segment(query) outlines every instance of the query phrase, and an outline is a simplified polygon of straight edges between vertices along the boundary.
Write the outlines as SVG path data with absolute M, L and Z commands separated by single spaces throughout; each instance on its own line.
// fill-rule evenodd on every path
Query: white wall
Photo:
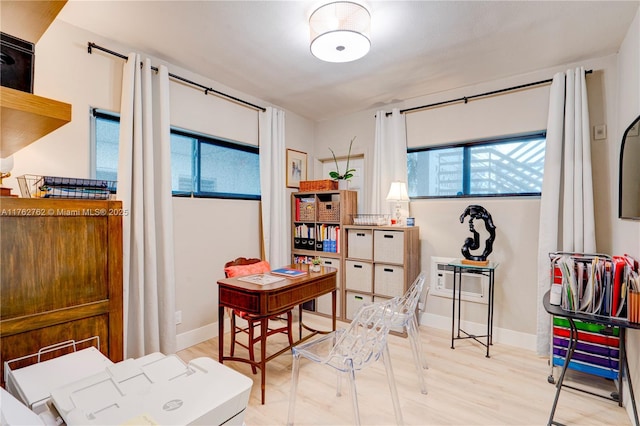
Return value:
M 614 172 L 611 175 L 611 207 L 609 216 L 613 238 L 612 245 L 614 253 L 627 253 L 636 257 L 640 258 L 640 221 L 621 220 L 617 219 L 618 165 L 620 150 L 620 144 L 623 133 L 630 123 L 640 115 L 640 10 L 638 10 L 634 19 L 620 48 L 618 58 L 618 86 L 616 90 L 618 112 L 615 124 L 615 142 L 609 148 L 611 168 Z M 629 330 L 627 337 L 627 355 L 632 381 L 636 383 L 636 390 L 640 381 L 640 330 Z M 631 407 L 628 402 L 629 392 L 625 392 L 625 404 L 631 417 Z M 636 402 L 640 405 L 637 389 L 636 392 Z
M 96 50 L 91 56 L 87 52 L 87 41 L 92 42 L 126 55 L 131 49 L 60 21 L 56 20 L 36 45 L 35 77 L 34 93 L 72 104 L 72 121 L 15 154 L 14 176 L 26 174 L 90 177 L 90 144 L 89 113 L 91 106 L 119 112 L 123 60 Z M 239 256 L 260 257 L 259 232 L 259 201 L 173 198 L 174 216 L 176 283 L 176 309 L 182 311 L 183 323 L 177 326 L 179 347 L 189 345 L 217 334 L 217 279 L 223 277 L 223 266 L 225 262 Z M 252 144 L 258 144 L 258 112 L 211 95 L 205 96 L 203 92 L 180 83 L 171 82 L 171 121 L 174 126 Z M 313 123 L 286 110 L 286 146 L 303 151 L 309 151 L 312 143 Z M 206 77 L 198 75 L 167 63 L 170 72 L 261 106 L 271 106 L 266 102 L 224 86 Z M 18 191 L 15 179 L 11 178 L 4 181 Z M 159 59 L 151 57 L 153 65 L 163 64 Z
M 535 349 L 536 327 L 536 268 L 539 210 L 539 197 L 529 198 L 473 198 L 461 200 L 416 200 L 410 204 L 411 213 L 420 229 L 422 256 L 422 269 L 428 271 L 431 256 L 460 257 L 460 250 L 468 232 L 468 227 L 458 221 L 467 204 L 482 204 L 492 215 L 497 234 L 490 260 L 501 263 L 496 273 L 495 326 L 497 340 Z M 447 106 L 428 112 L 406 115 L 409 142 L 414 146 L 473 139 L 545 129 L 548 104 L 548 87 L 493 97 L 488 100 L 471 101 L 466 105 Z M 386 107 L 387 112 L 393 107 L 404 109 L 486 92 L 552 78 L 555 73 L 579 66 L 595 70 L 587 77 L 589 97 L 591 125 L 606 124 L 608 128 L 615 128 L 615 93 L 617 76 L 616 59 L 613 55 L 480 84 L 416 98 Z M 314 155 L 322 158 L 328 147 L 347 149 L 348 141 L 355 135 L 359 136 L 353 152 L 364 154 L 369 168 L 374 138 L 375 110 L 367 110 L 316 125 Z M 597 234 L 598 251 L 610 251 L 612 244 L 609 230 L 611 165 L 607 159 L 611 144 L 618 143 L 615 138 L 602 141 L 592 141 L 596 192 L 596 217 L 598 228 L 605 230 Z M 430 297 L 425 318 L 433 326 L 450 327 L 451 308 L 449 299 Z M 486 319 L 486 310 L 480 305 L 467 303 L 463 310 L 463 320 L 483 324 Z M 486 111 L 499 112 L 488 119 Z M 421 135 L 428 134 L 423 144 L 419 143 Z

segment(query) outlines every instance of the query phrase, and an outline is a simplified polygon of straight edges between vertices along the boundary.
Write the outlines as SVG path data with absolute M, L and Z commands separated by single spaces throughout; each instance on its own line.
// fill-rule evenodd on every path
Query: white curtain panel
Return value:
M 559 251 L 595 253 L 595 229 L 588 106 L 584 67 L 573 70 L 556 74 L 551 85 L 543 183 L 540 211 L 538 250 L 537 297 L 538 295 L 537 348 L 538 354 L 543 355 L 549 354 L 551 341 L 551 318 L 542 305 L 543 295 L 550 289 L 550 264 L 549 253 Z
M 407 183 L 407 159 L 406 124 L 404 115 L 397 108 L 392 110 L 392 114 L 388 116 L 385 111 L 378 111 L 376 115 L 375 134 L 371 187 L 372 189 L 370 210 L 366 213 L 380 214 L 389 213 L 395 210 L 395 202 L 392 206 L 386 199 L 392 181 L 402 181 Z M 403 204 L 402 216 L 409 216 L 408 203 Z
M 285 112 L 271 107 L 267 107 L 265 112 L 260 113 L 259 123 L 260 129 L 260 168 L 263 244 L 266 258 L 273 267 L 283 266 L 290 263 L 289 252 L 285 236 L 289 234 L 288 219 L 290 214 L 287 208 L 287 197 L 285 177 L 286 172 L 285 167 L 286 158 L 285 143 Z
M 175 280 L 173 246 L 173 222 L 172 209 L 168 69 L 160 65 L 157 77 L 153 77 L 149 58 L 145 59 L 142 68 L 139 54 L 131 53 L 124 67 L 122 88 L 118 179 L 117 195 L 128 215 L 123 216 L 123 268 L 125 339 L 125 357 L 139 357 L 153 352 L 174 353 L 176 348 L 176 338 L 174 317 L 175 307 Z

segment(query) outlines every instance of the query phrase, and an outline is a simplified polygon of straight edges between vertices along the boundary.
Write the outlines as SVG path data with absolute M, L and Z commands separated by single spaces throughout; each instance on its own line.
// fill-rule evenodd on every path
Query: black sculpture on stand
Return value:
M 466 239 L 461 251 L 465 259 L 461 261 L 465 263 L 484 265 L 488 264 L 487 256 L 492 252 L 495 236 L 495 231 L 496 227 L 493 223 L 491 215 L 484 207 L 477 205 L 471 205 L 466 208 L 464 212 L 460 217 L 460 221 L 462 224 L 467 216 L 470 216 L 469 223 L 469 229 L 473 236 Z M 470 251 L 480 249 L 480 234 L 476 231 L 473 223 L 474 219 L 482 219 L 485 223 L 485 227 L 489 233 L 489 237 L 485 242 L 485 248 L 481 255 L 472 255 Z

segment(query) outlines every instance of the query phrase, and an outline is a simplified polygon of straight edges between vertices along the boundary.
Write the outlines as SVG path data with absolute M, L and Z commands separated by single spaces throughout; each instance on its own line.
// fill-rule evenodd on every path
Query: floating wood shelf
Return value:
M 5 87 L 0 87 L 1 121 L 0 158 L 5 158 L 67 123 L 71 121 L 71 105 L 69 104 Z
M 0 145 L 0 157 L 5 158 L 67 123 L 71 121 L 71 105 L 65 103 L 5 87 L 0 87 L 1 122 Z M 33 43 L 37 43 L 42 35 L 64 6 L 68 0 L 57 0 L 53 1 L 1 1 L 1 26 L 3 32 Z
M 1 8 L 1 22 L 2 32 L 36 44 L 42 35 L 47 29 L 67 2 L 67 0 L 43 1 L 2 1 L 0 6 Z

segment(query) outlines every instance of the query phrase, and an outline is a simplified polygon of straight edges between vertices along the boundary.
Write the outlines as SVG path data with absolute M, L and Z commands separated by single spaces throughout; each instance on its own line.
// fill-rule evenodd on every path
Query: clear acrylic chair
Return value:
M 360 419 L 355 381 L 355 371 L 360 370 L 382 357 L 385 368 L 397 424 L 402 425 L 403 421 L 394 377 L 388 351 L 387 340 L 389 329 L 392 323 L 396 323 L 395 319 L 397 298 L 388 302 L 365 305 L 357 313 L 348 328 L 335 331 L 310 342 L 299 345 L 292 348 L 293 359 L 291 389 L 287 424 L 293 426 L 296 396 L 299 378 L 300 364 L 300 358 L 303 357 L 317 363 L 326 365 L 337 370 L 337 396 L 341 395 L 341 374 L 347 374 L 356 426 L 360 424 Z
M 423 271 L 421 272 L 404 295 L 400 298 L 395 306 L 397 315 L 393 315 L 391 329 L 402 329 L 406 328 L 412 350 L 413 357 L 420 386 L 421 393 L 427 394 L 427 389 L 424 375 L 422 370 L 428 368 L 422 347 L 420 339 L 417 317 L 417 309 L 419 302 L 426 303 L 426 296 L 428 295 L 429 287 L 423 292 L 426 277 Z

